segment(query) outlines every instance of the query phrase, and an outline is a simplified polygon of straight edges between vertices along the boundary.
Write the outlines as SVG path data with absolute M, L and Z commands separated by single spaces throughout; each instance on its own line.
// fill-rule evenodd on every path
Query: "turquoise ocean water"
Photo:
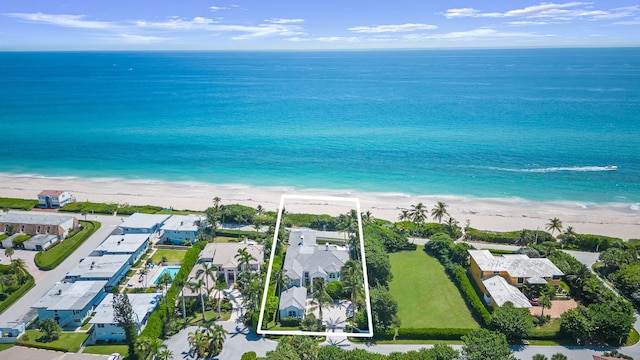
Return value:
M 414 194 L 442 194 L 481 197 L 524 198 L 533 200 L 640 203 L 640 48 L 625 49 L 564 49 L 318 52 L 148 52 L 0 53 L 0 172 L 15 175 L 94 177 L 331 189 Z M 606 165 L 618 165 L 618 171 L 604 171 Z

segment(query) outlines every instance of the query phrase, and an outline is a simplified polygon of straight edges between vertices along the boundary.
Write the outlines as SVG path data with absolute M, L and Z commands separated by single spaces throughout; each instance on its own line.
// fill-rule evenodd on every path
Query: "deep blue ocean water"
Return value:
M 416 195 L 429 194 L 596 202 L 640 203 L 640 48 L 621 49 L 562 49 L 312 52 L 144 52 L 0 53 L 0 173 L 161 180 L 404 193 Z M 604 171 L 606 165 L 618 165 L 618 171 Z

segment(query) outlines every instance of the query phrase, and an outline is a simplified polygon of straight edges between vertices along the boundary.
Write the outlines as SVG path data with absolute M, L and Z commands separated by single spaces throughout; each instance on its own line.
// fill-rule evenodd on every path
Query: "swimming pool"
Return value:
M 154 284 L 158 284 L 159 281 L 162 276 L 167 273 L 168 274 L 170 275 L 172 280 L 173 280 L 180 269 L 180 267 L 166 267 L 168 268 L 164 268 L 161 273 L 158 274 L 153 283 Z

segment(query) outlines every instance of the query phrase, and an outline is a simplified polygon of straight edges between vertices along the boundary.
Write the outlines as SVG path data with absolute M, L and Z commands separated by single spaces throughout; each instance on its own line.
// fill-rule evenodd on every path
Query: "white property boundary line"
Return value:
M 259 334 L 282 335 L 297 335 L 337 337 L 373 337 L 373 332 L 372 315 L 365 255 L 360 203 L 359 198 L 352 198 L 321 196 L 289 195 L 282 195 L 280 201 L 275 230 L 267 273 L 260 310 L 257 333 Z M 367 311 L 367 319 L 369 332 L 365 333 L 346 333 L 324 332 L 317 332 L 297 330 L 270 330 L 262 329 L 265 309 L 275 253 L 285 200 L 310 200 L 334 202 L 351 202 L 355 203 L 357 215 L 358 233 L 360 244 L 361 263 L 363 268 L 363 273 L 366 309 Z

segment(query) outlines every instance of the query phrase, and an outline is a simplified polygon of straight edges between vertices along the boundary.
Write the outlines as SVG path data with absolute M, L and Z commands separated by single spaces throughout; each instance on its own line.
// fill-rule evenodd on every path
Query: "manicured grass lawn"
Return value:
M 166 249 L 158 249 L 151 258 L 151 262 L 155 264 L 161 263 L 163 256 L 167 258 L 167 262 L 182 262 L 188 250 Z
M 197 324 L 202 322 L 202 313 L 200 312 L 196 312 L 195 316 L 191 317 L 192 316 L 187 316 L 187 320 L 188 324 L 193 325 L 197 325 Z M 217 319 L 218 315 L 217 311 L 214 311 L 208 310 L 206 311 L 205 312 L 205 317 L 206 321 L 215 320 Z M 222 312 L 220 321 L 226 321 L 230 319 L 231 313 L 227 312 Z
M 426 254 L 421 245 L 416 251 L 402 252 L 390 254 L 391 266 L 394 280 L 389 284 L 391 294 L 398 304 L 398 315 L 401 321 L 401 328 L 478 328 L 479 326 L 473 318 L 457 288 L 448 278 L 442 265 L 434 258 Z
M 636 329 L 632 329 L 632 330 L 627 339 L 627 341 L 624 346 L 630 346 L 634 345 L 640 341 L 640 335 Z
M 5 209 L 3 208 L 12 209 L 18 209 L 27 211 L 32 209 L 34 206 L 38 204 L 38 200 L 19 199 L 15 198 L 0 198 L 0 208 Z
M 47 342 L 37 341 L 45 335 L 38 330 L 27 330 L 24 335 L 18 339 L 17 344 L 19 345 L 40 348 L 70 352 L 77 352 L 80 348 L 81 344 L 88 338 L 89 334 L 83 333 L 67 332 L 63 332 L 58 340 Z M 25 335 L 29 338 L 25 341 Z
M 4 344 L 0 344 L 0 351 L 2 351 L 10 348 L 14 346 L 15 345 L 10 343 L 6 344 L 2 343 Z
M 124 357 L 125 359 L 128 355 L 128 349 L 127 345 L 89 345 L 84 348 L 83 353 L 96 354 L 100 354 L 109 355 L 113 353 L 118 353 Z

